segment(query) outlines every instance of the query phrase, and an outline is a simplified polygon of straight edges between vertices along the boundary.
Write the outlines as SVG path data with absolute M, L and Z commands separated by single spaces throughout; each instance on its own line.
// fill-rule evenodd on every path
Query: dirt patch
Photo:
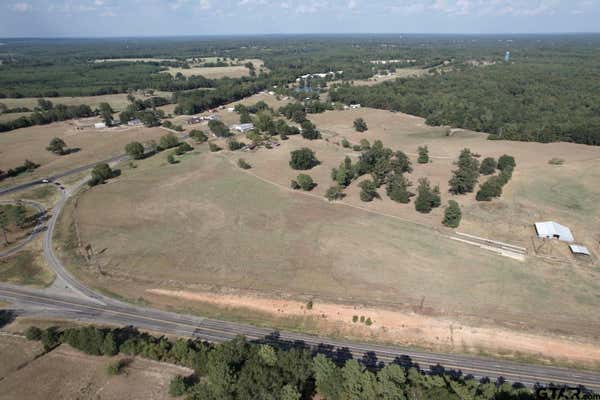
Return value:
M 0 382 L 0 399 L 38 399 L 42 398 L 65 399 L 141 399 L 169 399 L 168 386 L 171 379 L 176 375 L 189 375 L 191 371 L 185 368 L 138 358 L 134 358 L 121 375 L 109 376 L 106 371 L 107 364 L 123 356 L 109 358 L 89 356 L 79 352 L 67 346 L 63 345 L 57 349 L 30 363 L 17 371 L 13 372 Z
M 473 327 L 442 318 L 369 307 L 313 302 L 311 310 L 307 309 L 307 303 L 290 300 L 234 295 L 225 295 L 210 293 L 150 289 L 149 292 L 158 295 L 175 297 L 190 301 L 209 303 L 222 307 L 244 308 L 254 312 L 267 313 L 282 317 L 311 317 L 319 319 L 324 334 L 339 331 L 341 327 L 347 334 L 374 337 L 381 341 L 411 346 L 413 345 L 447 349 L 451 351 L 470 352 L 480 348 L 503 354 L 522 353 L 539 356 L 543 359 L 550 356 L 556 359 L 580 363 L 590 366 L 600 365 L 600 349 L 595 344 L 570 341 L 567 337 L 554 337 L 530 335 L 509 330 L 487 327 Z M 371 321 L 371 325 L 364 324 L 367 318 Z

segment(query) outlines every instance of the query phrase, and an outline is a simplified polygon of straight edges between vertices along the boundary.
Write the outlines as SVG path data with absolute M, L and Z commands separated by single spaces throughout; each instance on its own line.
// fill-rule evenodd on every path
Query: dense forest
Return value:
M 598 145 L 600 140 L 600 34 L 574 35 L 272 35 L 268 36 L 124 39 L 5 39 L 0 56 L 0 97 L 45 97 L 108 94 L 148 88 L 174 92 L 178 113 L 198 112 L 267 88 L 301 99 L 306 96 L 317 97 L 324 90 L 325 82 L 317 81 L 318 88 L 309 87 L 295 93 L 287 88 L 300 75 L 334 71 L 341 84 L 329 90 L 332 101 L 355 103 L 423 116 L 431 125 L 449 125 L 492 133 L 490 138 L 549 142 L 559 140 Z M 263 60 L 270 73 L 241 79 L 208 79 L 201 77 L 172 76 L 161 71 L 171 64 L 183 65 L 191 58 L 212 56 L 234 59 L 259 58 Z M 355 87 L 348 84 L 351 80 L 369 78 L 382 69 L 407 67 L 429 69 L 431 73 L 420 78 L 400 79 L 369 87 Z M 94 59 L 155 58 L 153 62 L 119 62 L 95 63 Z M 382 68 L 381 60 L 395 60 L 391 67 Z M 504 62 L 505 51 L 511 51 L 511 62 Z M 183 92 L 202 88 L 215 89 L 210 92 L 200 90 Z
M 423 400 L 427 399 L 450 400 L 470 399 L 475 400 L 526 400 L 535 398 L 533 392 L 522 385 L 484 379 L 479 380 L 439 366 L 423 371 L 406 356 L 384 366 L 373 354 L 366 354 L 361 360 L 355 360 L 347 349 L 323 345 L 314 349 L 300 343 L 285 342 L 274 335 L 257 342 L 250 342 L 241 337 L 219 344 L 212 344 L 196 340 L 157 338 L 130 328 L 107 329 L 91 327 L 68 328 L 63 331 L 53 327 L 43 330 L 33 327 L 26 331 L 27 339 L 41 341 L 47 351 L 65 342 L 87 354 L 113 356 L 119 354 L 144 357 L 154 360 L 172 363 L 188 367 L 195 371 L 192 376 L 174 378 L 169 387 L 170 394 L 174 396 L 186 395 L 189 400 L 233 400 L 240 399 L 295 400 L 319 398 L 330 400 L 355 399 Z M 127 370 L 126 361 L 108 365 L 107 372 L 113 375 Z

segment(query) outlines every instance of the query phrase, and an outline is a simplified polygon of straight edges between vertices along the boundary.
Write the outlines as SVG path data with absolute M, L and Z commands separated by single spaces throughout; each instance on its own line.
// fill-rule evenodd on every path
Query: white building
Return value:
M 359 109 L 361 108 L 361 104 L 352 104 L 348 107 L 351 109 Z
M 231 126 L 230 129 L 233 130 L 237 131 L 241 133 L 245 133 L 253 129 L 254 129 L 254 125 L 251 123 L 246 123 L 242 124 L 236 124 Z
M 95 129 L 102 129 L 106 128 L 106 124 L 102 122 L 103 123 L 95 123 L 94 126 Z
M 142 124 L 141 120 L 136 118 L 137 119 L 133 119 L 128 122 L 128 126 L 137 126 L 142 125 Z
M 552 221 L 545 222 L 541 222 L 535 223 L 535 227 L 537 234 L 539 238 L 556 239 L 566 242 L 574 242 L 574 238 L 569 228 Z
M 573 254 L 579 254 L 584 255 L 591 256 L 591 254 L 587 247 L 581 245 L 573 244 L 574 245 L 569 245 L 569 247 L 571 250 Z

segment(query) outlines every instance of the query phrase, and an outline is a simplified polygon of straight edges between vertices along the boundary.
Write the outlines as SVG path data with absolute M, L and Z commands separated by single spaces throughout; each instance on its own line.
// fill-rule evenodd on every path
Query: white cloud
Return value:
M 12 4 L 10 8 L 14 11 L 22 13 L 24 13 L 28 12 L 32 10 L 32 5 L 26 2 L 18 2 L 13 4 Z

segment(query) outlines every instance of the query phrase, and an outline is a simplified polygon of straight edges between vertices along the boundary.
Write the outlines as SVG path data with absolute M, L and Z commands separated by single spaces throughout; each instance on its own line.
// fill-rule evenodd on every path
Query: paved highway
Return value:
M 74 278 L 55 255 L 52 244 L 52 235 L 59 215 L 68 198 L 86 180 L 82 180 L 69 191 L 63 191 L 59 201 L 52 211 L 43 242 L 44 255 L 56 274 L 65 284 L 65 294 L 58 294 L 4 284 L 0 284 L 0 299 L 10 302 L 21 312 L 77 319 L 88 322 L 128 325 L 162 333 L 200 338 L 208 341 L 219 342 L 228 340 L 238 335 L 243 335 L 252 340 L 263 340 L 267 337 L 277 337 L 281 340 L 299 342 L 311 347 L 326 346 L 351 353 L 356 358 L 375 357 L 378 362 L 390 362 L 396 360 L 415 363 L 424 369 L 440 365 L 447 369 L 454 370 L 477 377 L 502 378 L 512 382 L 519 382 L 529 386 L 539 383 L 551 383 L 573 385 L 583 385 L 591 389 L 600 390 L 600 374 L 553 367 L 450 354 L 432 353 L 397 347 L 371 344 L 361 344 L 303 334 L 288 332 L 274 332 L 270 329 L 253 327 L 249 325 L 179 314 L 129 304 L 105 296 L 89 288 Z M 0 191 L 0 195 L 29 187 L 42 182 L 37 181 Z M 77 173 L 93 167 L 96 163 L 69 171 L 59 176 Z M 126 156 L 118 156 L 106 161 L 113 163 L 125 160 Z

